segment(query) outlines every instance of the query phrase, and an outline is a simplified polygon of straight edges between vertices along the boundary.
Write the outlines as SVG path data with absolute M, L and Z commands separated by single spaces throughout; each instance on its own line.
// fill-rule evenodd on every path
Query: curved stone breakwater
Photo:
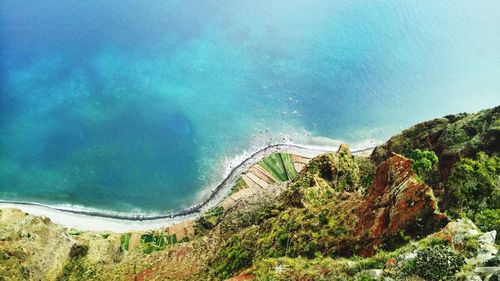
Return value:
M 194 219 L 205 211 L 221 202 L 227 195 L 239 177 L 244 172 L 263 158 L 275 152 L 281 152 L 286 151 L 295 154 L 312 158 L 318 154 L 336 150 L 336 147 L 319 147 L 294 144 L 275 144 L 262 148 L 251 154 L 229 171 L 225 178 L 218 184 L 202 202 L 184 209 L 166 214 L 154 214 L 150 215 L 137 213 L 130 214 L 124 213 L 115 213 L 111 211 L 107 211 L 68 207 L 54 206 L 31 202 L 0 200 L 0 208 L 18 208 L 26 212 L 38 215 L 43 215 L 50 218 L 55 222 L 70 227 L 74 227 L 91 230 L 111 230 L 115 231 L 138 230 L 142 230 L 168 226 L 189 219 Z M 374 147 L 370 147 L 352 151 L 355 153 L 360 153 L 372 151 Z

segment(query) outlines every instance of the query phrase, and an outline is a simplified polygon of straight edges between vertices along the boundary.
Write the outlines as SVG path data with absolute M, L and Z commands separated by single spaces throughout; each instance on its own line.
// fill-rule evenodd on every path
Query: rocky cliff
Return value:
M 390 158 L 382 162 L 377 168 L 374 181 L 357 212 L 360 219 L 354 231 L 355 235 L 361 235 L 365 244 L 361 254 L 366 256 L 373 255 L 377 247 L 382 244 L 394 248 L 405 241 L 400 238 L 405 235 L 414 238 L 423 237 L 444 226 L 448 222 L 447 216 L 439 212 L 436 199 L 431 188 L 417 179 L 411 167 L 412 161 L 399 154 L 394 154 Z
M 336 151 L 309 159 L 283 153 L 272 155 L 252 167 L 243 175 L 230 196 L 197 220 L 153 231 L 118 234 L 107 232 L 88 232 L 65 228 L 54 224 L 47 218 L 29 215 L 14 209 L 0 209 L 0 280 L 224 280 L 386 280 L 499 280 L 500 264 L 495 236 L 500 226 L 500 210 L 496 199 L 500 192 L 500 161 L 498 157 L 499 107 L 477 113 L 448 116 L 417 125 L 390 139 L 387 143 L 376 148 L 370 157 L 353 155 L 345 144 Z M 415 162 L 408 158 L 416 148 L 435 152 L 439 159 L 436 180 L 429 183 L 415 172 Z M 460 198 L 471 203 L 449 204 L 443 214 L 443 199 Z M 445 187 L 448 193 L 440 192 Z

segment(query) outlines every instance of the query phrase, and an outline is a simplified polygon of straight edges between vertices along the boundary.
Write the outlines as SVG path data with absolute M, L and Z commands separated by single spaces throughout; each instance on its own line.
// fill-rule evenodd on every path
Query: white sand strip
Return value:
M 136 231 L 154 229 L 165 227 L 182 222 L 187 220 L 196 218 L 196 214 L 192 214 L 173 218 L 167 218 L 155 220 L 141 221 L 118 219 L 74 213 L 60 210 L 49 207 L 37 205 L 27 205 L 15 203 L 0 203 L 0 208 L 16 208 L 33 215 L 40 216 L 45 216 L 51 219 L 52 222 L 71 228 L 94 231 L 106 231 L 121 232 Z

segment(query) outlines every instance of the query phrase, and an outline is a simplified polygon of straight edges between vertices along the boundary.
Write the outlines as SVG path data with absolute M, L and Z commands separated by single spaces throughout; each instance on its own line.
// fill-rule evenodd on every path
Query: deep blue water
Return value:
M 152 0 L 148 1 L 6 0 L 0 2 L 0 198 L 55 204 L 71 204 L 118 211 L 162 212 L 187 206 L 199 200 L 200 192 L 220 178 L 223 160 L 263 145 L 291 139 L 301 143 L 323 143 L 325 138 L 340 139 L 355 146 L 366 140 L 382 140 L 416 122 L 460 111 L 474 111 L 500 104 L 500 1 L 259 1 Z

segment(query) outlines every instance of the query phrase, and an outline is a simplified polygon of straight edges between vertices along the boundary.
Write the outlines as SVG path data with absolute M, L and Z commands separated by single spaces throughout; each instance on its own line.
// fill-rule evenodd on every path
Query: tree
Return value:
M 422 179 L 426 181 L 432 177 L 438 162 L 438 158 L 434 151 L 415 149 L 408 157 L 413 160 L 412 170 Z

